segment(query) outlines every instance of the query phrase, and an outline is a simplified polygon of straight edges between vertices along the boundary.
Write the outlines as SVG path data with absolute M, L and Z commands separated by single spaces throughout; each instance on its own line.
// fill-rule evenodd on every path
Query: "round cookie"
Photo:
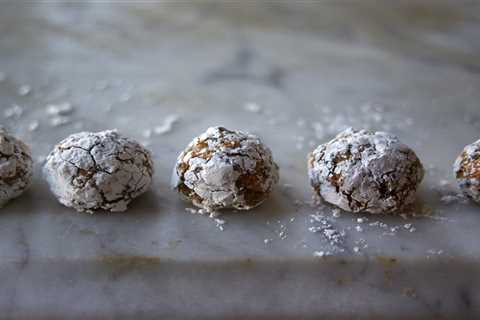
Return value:
M 33 163 L 30 150 L 22 141 L 12 136 L 5 130 L 0 128 L 0 207 L 2 207 L 9 201 L 21 195 L 31 184 L 33 169 Z
M 321 145 L 310 154 L 308 162 L 310 182 L 317 194 L 327 202 L 335 205 L 346 211 L 355 212 L 384 213 L 394 213 L 406 208 L 414 202 L 417 188 L 424 176 L 424 169 L 416 154 L 407 146 L 401 143 L 397 137 L 384 132 L 359 131 L 349 128 L 338 135 L 328 143 Z
M 173 172 L 172 183 L 174 188 L 187 199 L 191 201 L 194 205 L 209 211 L 230 208 L 242 210 L 249 210 L 259 205 L 267 199 L 279 179 L 278 165 L 273 161 L 270 149 L 263 144 L 259 138 L 254 135 L 226 129 L 222 127 L 210 127 L 206 132 L 195 138 L 179 156 Z
M 465 195 L 477 202 L 480 203 L 480 140 L 466 146 L 461 154 L 457 158 L 454 165 L 454 171 L 457 182 L 460 188 Z
M 104 131 L 96 133 L 84 132 L 71 135 L 59 143 L 48 156 L 43 171 L 52 191 L 61 203 L 82 212 L 92 212 L 100 209 L 114 212 L 125 211 L 132 200 L 148 190 L 152 182 L 153 170 L 153 164 L 150 152 L 134 140 L 125 137 L 114 131 Z

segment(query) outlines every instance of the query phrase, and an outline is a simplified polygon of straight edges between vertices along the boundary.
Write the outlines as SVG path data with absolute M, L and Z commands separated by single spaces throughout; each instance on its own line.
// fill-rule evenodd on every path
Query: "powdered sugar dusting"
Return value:
M 454 166 L 454 171 L 459 187 L 466 196 L 480 203 L 480 140 L 466 146 L 460 156 L 456 160 Z M 452 200 L 450 197 L 446 200 Z
M 153 164 L 150 153 L 136 142 L 122 136 L 115 131 L 105 131 L 96 133 L 86 132 L 74 134 L 61 141 L 48 156 L 44 168 L 44 175 L 48 182 L 52 191 L 63 205 L 81 211 L 92 212 L 99 209 L 114 211 L 125 211 L 132 200 L 148 190 L 152 181 L 153 169 Z
M 12 136 L 2 128 L 0 128 L 0 208 L 10 200 L 19 196 L 30 186 L 32 177 L 33 163 L 29 148 L 20 140 Z
M 357 131 L 350 128 L 339 134 L 335 139 L 318 147 L 309 157 L 309 175 L 311 183 L 316 192 L 326 201 L 335 205 L 347 211 L 358 212 L 363 211 L 371 213 L 389 213 L 399 211 L 414 202 L 416 190 L 424 175 L 423 167 L 414 152 L 392 135 L 383 132 Z
M 211 127 L 203 134 L 193 140 L 189 145 L 186 150 L 181 153 L 175 166 L 172 181 L 173 186 L 196 206 L 209 210 L 228 208 L 247 210 L 260 205 L 268 196 L 278 181 L 278 167 L 273 161 L 271 152 L 256 136 L 235 131 L 230 131 L 221 127 Z

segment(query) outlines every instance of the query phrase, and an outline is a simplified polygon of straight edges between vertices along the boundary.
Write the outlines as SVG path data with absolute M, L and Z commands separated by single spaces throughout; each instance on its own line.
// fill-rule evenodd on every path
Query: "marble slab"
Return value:
M 286 319 L 290 318 L 313 319 L 477 319 L 480 315 L 480 208 L 459 197 L 452 175 L 452 162 L 465 145 L 480 138 L 480 6 L 472 2 L 404 2 L 380 4 L 374 1 L 307 2 L 201 1 L 145 3 L 57 2 L 11 2 L 2 3 L 0 14 L 0 122 L 32 146 L 36 163 L 35 183 L 27 193 L 0 211 L 0 315 L 9 319 Z M 413 217 L 356 215 L 313 203 L 306 173 L 306 154 L 348 126 L 394 132 L 417 152 L 427 169 Z M 169 187 L 171 169 L 179 152 L 192 138 L 214 124 L 256 133 L 270 146 L 281 169 L 281 183 L 270 200 L 250 213 L 227 212 L 220 217 L 226 224 L 184 210 L 189 207 Z M 133 203 L 128 213 L 79 214 L 58 204 L 39 174 L 44 158 L 54 144 L 69 134 L 84 130 L 116 129 L 143 142 L 154 152 L 156 173 L 152 190 Z M 58 120 L 46 113 L 48 104 L 71 103 L 73 112 Z M 179 118 L 170 131 L 159 134 L 154 132 L 172 115 Z M 322 229 L 325 224 L 342 235 L 334 242 Z

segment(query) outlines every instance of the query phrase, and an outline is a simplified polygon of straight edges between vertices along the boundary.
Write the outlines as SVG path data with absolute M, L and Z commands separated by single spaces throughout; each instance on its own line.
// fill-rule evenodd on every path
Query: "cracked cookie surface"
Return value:
M 259 138 L 254 135 L 236 131 L 231 131 L 221 127 L 210 127 L 206 132 L 195 138 L 179 156 L 173 172 L 172 185 L 182 195 L 196 206 L 210 211 L 230 208 L 242 210 L 252 209 L 266 200 L 279 179 L 278 165 L 273 160 L 271 150 L 263 144 Z
M 4 129 L 0 129 L 0 207 L 2 207 L 10 200 L 19 196 L 30 186 L 32 178 L 33 164 L 30 149 L 20 140 L 12 136 L 6 131 Z
M 480 140 L 466 146 L 463 151 L 456 160 L 454 166 L 454 171 L 457 182 L 460 188 L 465 195 L 477 202 L 480 203 Z
M 385 213 L 394 213 L 406 208 L 414 202 L 416 191 L 424 176 L 424 169 L 416 154 L 407 146 L 401 143 L 397 137 L 384 132 L 358 131 L 350 128 L 339 134 L 331 141 L 318 147 L 309 155 L 308 164 L 310 182 L 316 193 L 327 202 L 335 205 L 347 211 L 354 212 Z
M 125 137 L 114 131 L 104 131 L 96 133 L 84 132 L 71 135 L 56 145 L 53 151 L 48 156 L 43 171 L 45 177 L 49 184 L 52 191 L 61 203 L 67 207 L 71 207 L 81 212 L 92 212 L 96 210 L 105 210 L 114 212 L 125 211 L 131 201 L 149 189 L 152 181 L 153 171 L 153 164 L 150 152 L 134 140 Z

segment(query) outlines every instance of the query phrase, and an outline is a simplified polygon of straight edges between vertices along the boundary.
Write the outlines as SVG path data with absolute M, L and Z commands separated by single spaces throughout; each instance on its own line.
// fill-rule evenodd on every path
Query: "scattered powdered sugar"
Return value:
M 314 225 L 308 228 L 309 231 L 315 233 L 320 233 L 326 238 L 330 245 L 334 246 L 338 246 L 343 244 L 344 233 L 340 232 L 322 215 L 317 213 L 318 214 L 310 214 L 310 222 Z
M 341 216 L 341 210 L 337 208 L 333 208 L 335 209 L 332 209 L 332 213 L 333 217 L 337 218 Z
M 355 246 L 358 248 L 357 252 L 360 252 L 361 249 L 365 249 L 368 248 L 368 244 L 366 240 L 363 238 L 361 238 L 355 241 L 354 242 Z
M 209 217 L 215 219 L 221 216 L 223 214 L 219 211 L 208 211 L 209 215 Z M 200 209 L 199 211 L 206 211 L 201 209 Z
M 194 208 L 185 208 L 185 211 L 190 213 L 193 214 L 197 214 L 198 212 L 198 210 Z
M 360 217 L 353 217 L 350 215 L 340 217 L 336 214 L 339 210 L 328 205 L 321 203 L 313 202 L 308 210 L 316 210 L 316 213 L 309 215 L 307 229 L 309 232 L 322 235 L 323 238 L 327 239 L 329 247 L 318 248 L 314 248 L 313 255 L 319 257 L 318 251 L 326 255 L 327 249 L 330 254 L 345 253 L 359 254 L 364 250 L 370 247 L 367 239 L 372 240 L 372 234 L 376 237 L 398 237 L 402 235 L 406 236 L 410 233 L 418 231 L 414 219 L 431 219 L 448 222 L 452 220 L 437 215 L 433 215 L 423 208 L 420 208 L 421 213 L 417 214 L 411 213 L 400 216 L 402 220 L 395 218 L 390 222 L 387 223 L 383 218 L 378 216 Z M 311 248 L 305 242 L 304 248 Z M 327 214 L 330 209 L 331 215 Z M 404 218 L 409 221 L 403 221 Z
M 278 237 L 282 240 L 285 240 L 288 236 L 288 230 L 287 226 L 282 223 L 281 221 L 277 221 L 279 228 L 276 232 Z
M 19 118 L 23 115 L 24 111 L 24 108 L 18 105 L 15 104 L 11 106 L 11 107 L 4 110 L 4 116 L 6 119 L 15 118 Z
M 383 229 L 388 229 L 388 224 L 385 223 L 380 221 L 377 221 L 369 223 L 369 226 L 376 227 L 385 228 Z
M 297 149 L 298 150 L 302 150 L 304 147 L 305 137 L 303 136 L 296 136 L 295 139 L 296 139 L 296 143 L 295 145 Z
M 371 227 L 377 228 L 382 231 L 382 235 L 385 236 L 396 236 L 398 232 L 403 231 L 401 230 L 406 231 L 411 233 L 416 231 L 416 229 L 413 224 L 414 223 L 409 223 L 397 225 L 390 225 L 384 222 L 380 221 L 376 221 L 368 224 Z
M 465 204 L 469 201 L 467 196 L 463 193 L 459 193 L 457 188 L 455 184 L 450 181 L 445 179 L 441 179 L 438 183 L 438 185 L 433 187 L 433 190 L 438 193 L 439 197 L 440 197 L 440 201 L 443 205 L 448 206 L 456 204 Z
M 57 127 L 69 124 L 72 122 L 70 115 L 74 110 L 73 106 L 68 102 L 64 102 L 56 104 L 50 104 L 46 106 L 45 111 L 49 118 L 49 122 L 52 127 Z
M 189 207 L 185 208 L 185 211 L 192 214 L 196 214 L 203 215 L 207 216 L 215 222 L 217 228 L 221 230 L 222 231 L 224 231 L 224 227 L 226 223 L 225 219 L 221 219 L 217 218 L 222 214 L 220 212 L 216 211 L 209 211 L 204 209 L 188 208 Z
M 222 231 L 224 230 L 224 225 L 226 222 L 225 220 L 217 218 L 215 218 L 214 221 L 216 222 L 216 226 Z
M 439 256 L 444 254 L 444 250 L 440 249 L 435 249 L 431 248 L 433 249 L 429 249 L 426 251 L 427 255 L 427 256 L 425 257 L 430 258 L 433 256 Z
M 261 106 L 256 103 L 252 102 L 248 102 L 244 105 L 244 109 L 249 112 L 256 113 L 262 112 L 260 111 L 262 110 Z
M 169 133 L 173 130 L 174 125 L 179 121 L 180 117 L 175 114 L 170 115 L 166 116 L 162 124 L 154 127 L 154 129 L 150 128 L 143 130 L 142 135 L 145 139 L 149 139 L 151 138 L 153 134 L 158 135 L 165 135 Z
M 73 111 L 73 106 L 68 102 L 63 102 L 65 103 L 55 104 L 51 104 L 47 105 L 46 110 L 47 115 L 52 116 L 67 115 L 72 113 Z
M 179 116 L 175 114 L 172 115 L 169 115 L 165 118 L 163 123 L 160 125 L 153 128 L 153 133 L 157 134 L 158 135 L 164 135 L 172 131 L 174 123 L 175 125 L 179 120 Z M 151 136 L 151 131 L 150 134 Z
M 32 132 L 36 131 L 39 127 L 40 125 L 39 121 L 35 120 L 31 122 L 28 126 L 28 131 Z
M 268 219 L 265 224 L 270 227 L 271 230 L 272 225 L 274 229 L 270 231 L 272 231 L 280 240 L 284 240 L 288 238 L 288 229 L 287 225 L 282 222 L 281 220 L 277 220 L 276 223 L 271 223 Z M 265 243 L 266 244 L 272 241 L 272 239 L 266 239 L 269 241 L 264 241 Z
M 22 85 L 18 88 L 17 92 L 19 96 L 27 96 L 32 90 L 31 86 L 27 85 Z
M 50 119 L 50 123 L 52 127 L 57 127 L 69 124 L 72 122 L 71 118 L 66 116 L 55 116 L 51 118 Z
M 447 205 L 451 204 L 458 201 L 458 196 L 454 195 L 445 195 L 440 198 L 441 202 Z
M 448 205 L 454 204 L 457 203 L 465 204 L 468 203 L 468 199 L 464 194 L 460 193 L 456 193 L 454 194 L 447 194 L 442 196 L 440 200 L 443 204 Z

